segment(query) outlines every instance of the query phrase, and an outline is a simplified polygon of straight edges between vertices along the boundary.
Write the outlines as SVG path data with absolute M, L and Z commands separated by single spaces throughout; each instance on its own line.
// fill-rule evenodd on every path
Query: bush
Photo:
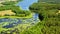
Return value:
M 0 4 L 7 5 L 13 5 L 17 3 L 13 1 L 9 1 L 11 2 L 4 2 Z
M 25 17 L 25 14 L 18 14 L 15 16 L 21 17 Z

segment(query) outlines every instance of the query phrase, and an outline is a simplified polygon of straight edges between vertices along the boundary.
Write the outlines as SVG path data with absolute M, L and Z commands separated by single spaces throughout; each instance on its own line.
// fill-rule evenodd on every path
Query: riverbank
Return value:
M 32 13 L 29 15 L 24 17 L 12 16 L 1 16 L 0 18 L 32 18 L 33 17 L 33 13 Z

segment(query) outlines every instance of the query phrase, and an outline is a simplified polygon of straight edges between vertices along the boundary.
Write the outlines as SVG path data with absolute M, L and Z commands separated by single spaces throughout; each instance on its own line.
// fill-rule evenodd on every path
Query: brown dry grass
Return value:
M 11 15 L 15 15 L 14 11 L 13 13 L 12 10 L 6 10 L 4 11 L 0 11 L 0 16 L 4 16 L 6 14 Z
M 60 14 L 60 9 L 56 14 L 58 14 L 56 15 Z

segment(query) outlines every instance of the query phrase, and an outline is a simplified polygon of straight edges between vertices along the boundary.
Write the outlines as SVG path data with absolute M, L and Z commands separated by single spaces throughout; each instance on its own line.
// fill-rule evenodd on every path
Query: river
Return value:
M 24 0 L 18 3 L 18 5 L 24 10 L 29 10 L 29 6 L 34 3 L 39 1 L 37 0 Z
M 27 23 L 35 23 L 33 24 L 40 22 L 40 20 L 38 18 L 38 14 L 37 13 L 33 13 L 33 17 L 31 18 L 26 19 L 22 18 L 14 18 L 16 19 L 12 18 L 0 18 L 0 26 L 1 24 L 3 28 L 10 28 L 15 26 L 15 25 Z M 35 2 L 39 1 L 37 0 L 24 0 L 20 2 L 19 1 L 18 6 L 19 6 L 23 9 L 21 10 L 30 10 L 28 9 L 29 7 L 29 6 Z

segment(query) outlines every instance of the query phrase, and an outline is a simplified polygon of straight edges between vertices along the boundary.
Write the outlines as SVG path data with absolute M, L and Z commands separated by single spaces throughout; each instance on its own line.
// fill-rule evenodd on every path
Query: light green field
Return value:
M 31 18 L 33 13 L 32 13 L 29 15 L 24 17 L 12 16 L 1 16 L 0 18 Z

